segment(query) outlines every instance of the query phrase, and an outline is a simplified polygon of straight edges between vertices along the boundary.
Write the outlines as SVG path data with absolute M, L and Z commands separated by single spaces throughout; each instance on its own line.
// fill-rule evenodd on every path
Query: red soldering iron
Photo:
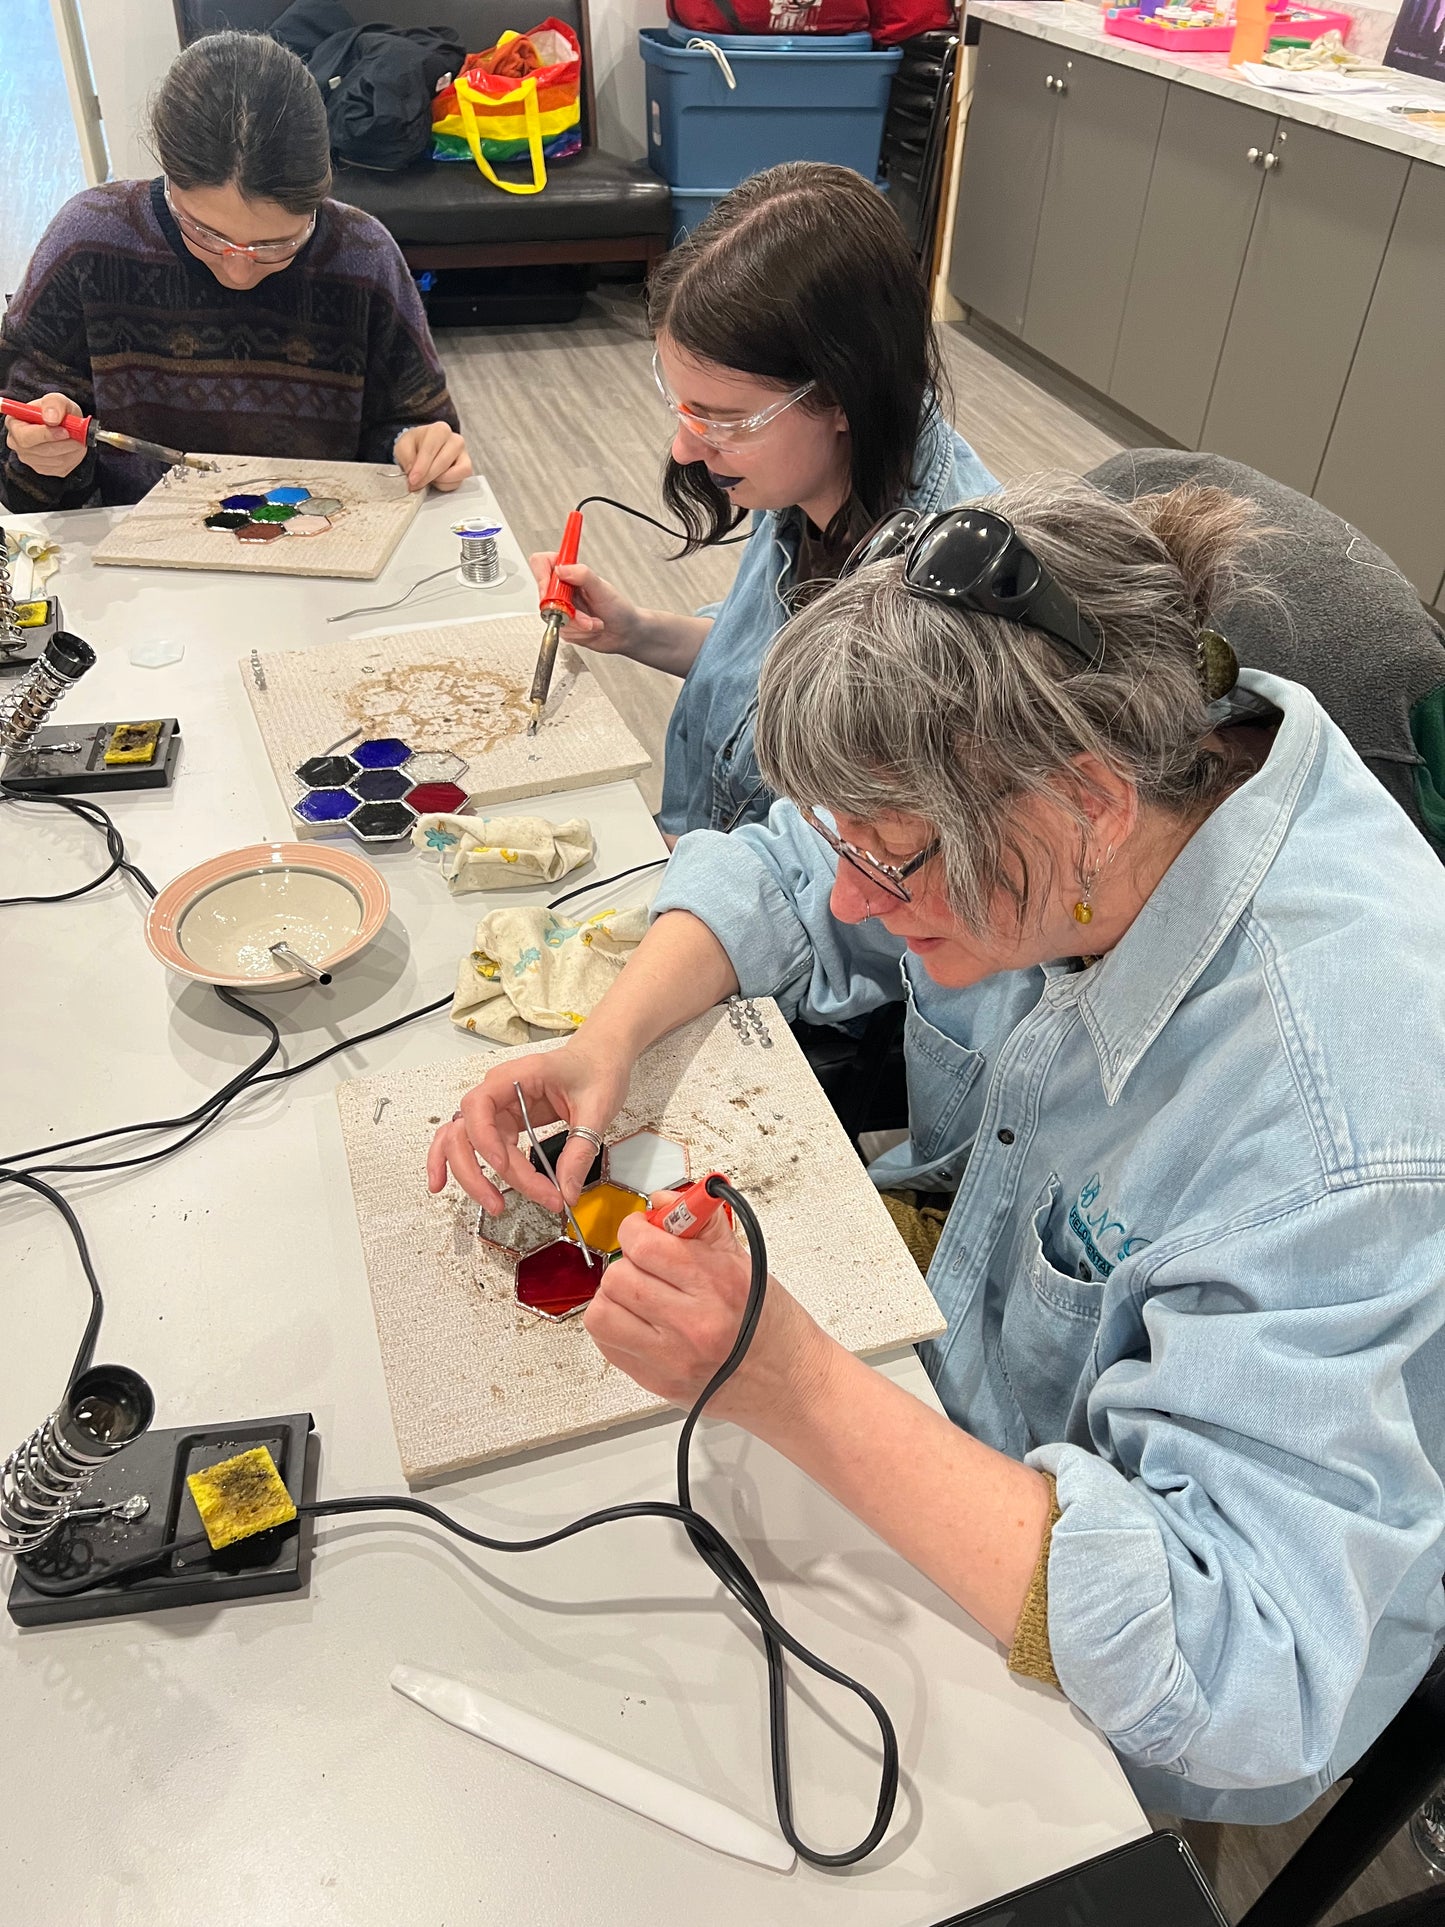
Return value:
M 120 432 L 99 428 L 92 416 L 66 415 L 58 425 L 73 440 L 89 449 L 99 442 L 123 451 L 158 461 L 170 466 L 183 464 L 202 471 L 216 471 L 219 465 L 209 458 L 196 456 Z M 38 406 L 0 397 L 0 414 L 33 425 L 46 425 L 42 411 Z
M 539 606 L 545 620 L 544 633 L 529 698 L 530 714 L 527 729 L 529 735 L 535 734 L 542 719 L 554 669 L 561 628 L 564 622 L 575 614 L 575 591 L 558 574 L 559 567 L 577 562 L 583 523 L 581 511 L 575 510 L 569 513 L 557 555 Z
M 697 1236 L 719 1208 L 724 1209 L 731 1224 L 733 1212 L 723 1199 L 712 1194 L 707 1187 L 716 1178 L 729 1183 L 723 1173 L 712 1172 L 703 1178 L 693 1181 L 682 1187 L 671 1203 L 655 1206 L 646 1213 L 647 1221 L 682 1239 L 689 1239 Z

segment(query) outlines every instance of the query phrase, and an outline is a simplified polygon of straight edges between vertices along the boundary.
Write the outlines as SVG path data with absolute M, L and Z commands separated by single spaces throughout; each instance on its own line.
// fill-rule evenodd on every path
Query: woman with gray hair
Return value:
M 714 1407 L 785 1453 L 931 1578 L 1007 1648 L 1012 1668 L 1053 1681 L 1112 1741 L 1146 1806 L 1200 1818 L 1267 1822 L 1299 1813 L 1363 1752 L 1420 1679 L 1445 1630 L 1441 1469 L 1445 1464 L 1445 1125 L 1438 1096 L 1445 1059 L 1445 881 L 1426 845 L 1305 688 L 1261 672 L 1236 672 L 1210 613 L 1240 594 L 1251 507 L 1218 489 L 1191 487 L 1122 504 L 1078 485 L 1019 487 L 976 507 L 884 524 L 855 569 L 786 625 L 763 671 L 756 746 L 777 803 L 766 825 L 684 837 L 665 878 L 652 929 L 610 993 L 568 1045 L 490 1074 L 433 1142 L 428 1177 L 500 1208 L 479 1156 L 521 1192 L 557 1208 L 557 1195 L 518 1152 L 517 1077 L 534 1117 L 604 1131 L 647 1045 L 728 993 L 777 997 L 789 1015 L 844 1022 L 900 996 L 908 1004 L 909 1140 L 873 1166 L 878 1182 L 957 1191 L 928 1274 L 948 1331 L 925 1352 L 942 1415 L 847 1354 L 773 1281 L 750 1352 Z M 727 1235 L 685 1244 L 636 1218 L 584 1318 L 601 1351 L 650 1390 L 687 1405 L 729 1350 L 747 1292 L 748 1264 Z M 559 1177 L 574 1195 L 593 1152 L 582 1138 L 562 1153 Z

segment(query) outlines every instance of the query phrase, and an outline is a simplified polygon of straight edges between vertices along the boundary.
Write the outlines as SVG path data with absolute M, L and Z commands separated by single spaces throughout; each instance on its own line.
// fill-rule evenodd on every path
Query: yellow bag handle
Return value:
M 545 188 L 547 177 L 542 147 L 541 118 L 535 77 L 529 76 L 514 89 L 501 96 L 488 96 L 473 88 L 460 74 L 454 84 L 466 140 L 477 167 L 490 182 L 505 192 L 522 195 L 535 194 Z M 474 101 L 492 108 L 520 104 L 523 113 L 533 176 L 531 183 L 505 181 L 498 176 L 483 154 Z M 496 44 L 503 45 L 520 36 L 508 30 Z

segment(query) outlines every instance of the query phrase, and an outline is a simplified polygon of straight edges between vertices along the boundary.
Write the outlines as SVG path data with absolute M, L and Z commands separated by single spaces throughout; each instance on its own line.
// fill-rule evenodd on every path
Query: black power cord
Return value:
M 685 533 L 634 507 L 619 500 L 603 495 L 591 495 L 576 503 L 575 512 L 579 513 L 593 504 L 610 506 L 631 517 L 646 523 L 674 540 L 683 541 L 687 539 Z M 725 546 L 739 544 L 749 540 L 753 531 L 750 527 L 741 532 L 720 538 L 707 546 Z
M 767 1289 L 767 1255 L 762 1229 L 748 1200 L 725 1179 L 709 1178 L 707 1192 L 729 1205 L 743 1226 L 750 1256 L 750 1293 L 730 1352 L 689 1409 L 679 1434 L 676 1458 L 677 1501 L 637 1501 L 599 1509 L 550 1532 L 521 1540 L 500 1539 L 469 1528 L 437 1507 L 409 1495 L 365 1495 L 305 1502 L 297 1507 L 299 1517 L 320 1518 L 396 1511 L 421 1517 L 487 1552 L 537 1552 L 604 1525 L 637 1518 L 662 1518 L 682 1523 L 698 1556 L 760 1629 L 767 1663 L 769 1733 L 774 1801 L 781 1833 L 802 1859 L 821 1868 L 845 1868 L 865 1859 L 883 1839 L 895 1808 L 899 1779 L 899 1751 L 896 1731 L 884 1705 L 869 1688 L 821 1658 L 793 1635 L 772 1612 L 756 1578 L 739 1551 L 691 1502 L 689 1458 L 695 1428 L 707 1404 L 737 1371 L 753 1341 Z M 882 1744 L 879 1793 L 873 1821 L 863 1839 L 850 1849 L 828 1854 L 808 1845 L 798 1834 L 793 1809 L 787 1723 L 786 1655 L 861 1700 L 877 1724 Z M 26 1570 L 27 1585 L 48 1597 L 71 1597 L 154 1567 L 161 1559 L 209 1546 L 202 1534 L 171 1540 L 136 1559 L 67 1583 L 48 1583 Z M 50 1194 L 64 1211 L 85 1257 L 80 1229 L 56 1193 Z
M 368 1512 L 402 1512 L 422 1517 L 484 1550 L 504 1552 L 538 1551 L 603 1525 L 644 1516 L 681 1522 L 701 1560 L 760 1629 L 768 1669 L 768 1713 L 773 1792 L 780 1830 L 801 1858 L 821 1868 L 845 1868 L 865 1859 L 884 1837 L 896 1803 L 899 1779 L 898 1736 L 885 1707 L 871 1690 L 809 1650 L 774 1616 L 755 1576 L 735 1546 L 692 1504 L 689 1461 L 692 1440 L 702 1411 L 745 1359 L 761 1317 L 767 1286 L 767 1253 L 761 1226 L 748 1200 L 723 1178 L 714 1176 L 705 1188 L 732 1209 L 744 1228 L 750 1255 L 750 1291 L 730 1353 L 693 1403 L 680 1430 L 676 1458 L 677 1502 L 641 1501 L 600 1509 L 551 1532 L 525 1540 L 503 1540 L 476 1532 L 435 1507 L 408 1495 L 370 1495 L 309 1502 L 297 1508 L 301 1516 L 318 1518 Z M 824 1854 L 799 1837 L 794 1820 L 787 1726 L 786 1655 L 860 1699 L 877 1723 L 882 1743 L 879 1795 L 873 1821 L 860 1843 L 841 1852 Z M 190 1127 L 180 1139 L 140 1156 L 108 1163 L 43 1166 L 21 1172 L 11 1166 L 41 1153 L 25 1153 L 0 1165 L 0 1183 L 19 1183 L 56 1207 L 72 1234 L 91 1293 L 91 1309 L 69 1384 L 91 1363 L 104 1309 L 103 1295 L 82 1227 L 71 1206 L 37 1171 L 84 1173 L 132 1168 L 170 1156 L 204 1132 L 244 1090 L 296 1075 L 336 1054 L 450 1003 L 449 996 L 354 1038 L 341 1040 L 297 1065 L 266 1073 L 264 1068 L 282 1047 L 275 1021 L 218 986 L 221 1000 L 262 1024 L 269 1034 L 265 1049 L 216 1093 L 185 1116 L 91 1134 L 50 1149 L 63 1150 L 117 1136 Z M 154 1567 L 161 1558 L 209 1546 L 205 1534 L 174 1540 L 92 1577 L 52 1586 L 27 1570 L 27 1583 L 48 1596 L 69 1597 Z M 58 802 L 105 833 L 111 863 L 105 872 L 73 894 L 84 894 L 123 870 L 154 898 L 155 886 L 127 860 L 120 832 L 103 808 L 46 794 L 43 801 Z M 654 866 L 644 863 L 618 874 L 623 877 Z M 63 897 L 14 901 L 61 901 Z M 586 888 L 619 880 L 608 877 Z

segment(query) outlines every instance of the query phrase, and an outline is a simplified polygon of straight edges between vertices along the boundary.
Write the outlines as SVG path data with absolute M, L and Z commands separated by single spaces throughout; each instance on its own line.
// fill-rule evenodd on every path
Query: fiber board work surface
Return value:
M 424 1154 L 438 1122 L 449 1118 L 482 1071 L 535 1050 L 529 1046 L 478 1059 L 468 1056 L 349 1082 L 338 1089 L 338 1103 L 393 1419 L 405 1476 L 416 1483 L 490 1459 L 607 1428 L 665 1406 L 601 1357 L 578 1316 L 553 1324 L 515 1304 L 511 1262 L 476 1236 L 478 1209 L 454 1184 L 436 1198 L 425 1189 Z M 606 1133 L 609 1144 L 640 1128 L 654 1128 L 688 1145 L 692 1174 L 723 1170 L 756 1208 L 767 1244 L 770 1270 L 835 1338 L 858 1354 L 889 1350 L 941 1332 L 937 1306 L 774 1004 L 758 1002 L 775 1046 L 741 1042 L 719 1007 L 658 1042 L 634 1069 L 626 1104 Z
M 360 729 L 369 737 L 397 736 L 415 749 L 455 751 L 469 766 L 460 783 L 482 807 L 527 796 L 628 779 L 648 767 L 649 759 L 573 649 L 560 650 L 545 715 L 535 737 L 527 737 L 528 699 L 540 639 L 539 620 L 523 615 L 333 642 L 305 651 L 260 657 L 265 687 L 259 689 L 249 656 L 239 665 L 274 771 L 289 806 L 303 791 L 294 773 L 300 763 Z M 301 836 L 319 833 L 313 826 L 297 824 Z
M 220 456 L 216 474 L 187 469 L 171 471 L 142 499 L 92 553 L 97 564 L 370 580 L 379 576 L 421 505 L 421 492 L 411 493 L 395 465 Z M 206 528 L 205 517 L 224 497 L 262 484 L 304 486 L 314 498 L 338 500 L 342 505 L 323 534 L 242 543 L 232 531 Z

